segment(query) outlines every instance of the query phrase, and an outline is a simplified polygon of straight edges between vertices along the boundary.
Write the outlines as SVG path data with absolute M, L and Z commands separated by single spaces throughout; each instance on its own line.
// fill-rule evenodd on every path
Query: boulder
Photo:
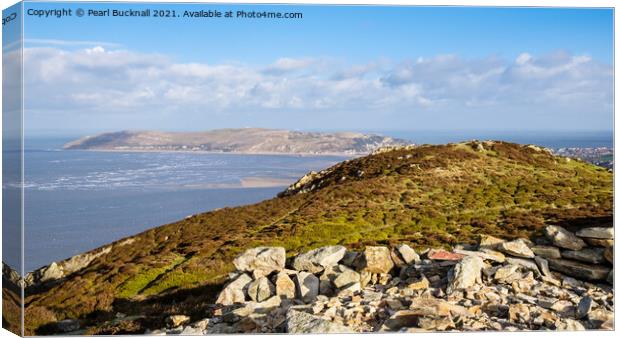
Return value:
M 589 228 L 583 228 L 577 231 L 576 235 L 580 237 L 590 238 L 605 239 L 614 239 L 614 231 L 613 227 L 591 227 Z
M 557 247 L 553 246 L 538 245 L 531 248 L 532 252 L 536 255 L 545 258 L 561 258 L 561 253 L 559 249 Z
M 601 248 L 585 248 L 577 251 L 571 250 L 563 250 L 561 254 L 563 258 L 576 260 L 588 263 L 597 264 L 604 262 L 605 260 L 603 256 L 603 253 L 605 249 Z
M 394 266 L 394 264 L 391 258 L 390 251 L 387 247 L 379 246 L 369 246 L 365 248 L 360 261 L 360 268 L 364 271 L 372 273 L 389 273 Z
M 580 238 L 571 232 L 559 226 L 549 225 L 544 228 L 545 235 L 553 244 L 557 246 L 565 249 L 576 250 L 580 250 L 586 246 L 585 242 Z
M 244 273 L 243 273 L 224 287 L 224 288 L 220 293 L 215 303 L 223 305 L 231 305 L 235 303 L 245 302 L 247 293 L 247 289 L 249 285 L 252 281 L 251 277 Z
M 500 243 L 497 247 L 498 250 L 513 256 L 525 258 L 532 258 L 536 255 L 532 251 L 523 240 L 519 239 L 509 242 L 504 242 Z
M 411 247 L 406 244 L 398 244 L 395 249 L 398 253 L 405 263 L 406 264 L 418 263 L 420 262 L 420 258 L 418 254 Z
M 166 318 L 166 325 L 170 328 L 175 328 L 185 324 L 189 323 L 190 319 L 190 317 L 185 315 L 171 315 Z
M 295 275 L 296 288 L 298 297 L 303 301 L 307 303 L 314 301 L 319 294 L 319 279 L 312 274 L 304 271 L 301 271 Z
M 294 299 L 296 294 L 296 288 L 295 284 L 288 274 L 283 271 L 274 276 L 275 294 L 281 298 Z
M 293 334 L 307 334 L 330 333 L 352 333 L 353 331 L 349 328 L 345 326 L 311 314 L 290 309 L 292 310 L 287 311 L 286 318 L 286 332 Z
M 327 267 L 337 265 L 340 260 L 345 256 L 346 248 L 342 246 L 326 246 L 309 251 L 298 255 L 294 260 L 292 265 L 295 270 L 302 271 L 307 271 L 313 273 L 317 273 L 322 271 Z
M 575 261 L 563 259 L 549 259 L 548 261 L 551 269 L 579 279 L 584 279 L 593 281 L 606 280 L 610 270 L 609 268 L 602 266 L 582 263 Z
M 275 286 L 269 281 L 267 277 L 261 277 L 251 282 L 248 286 L 248 295 L 250 299 L 256 302 L 262 302 L 272 297 L 275 293 Z
M 457 290 L 467 288 L 473 286 L 477 282 L 481 280 L 481 271 L 484 264 L 481 258 L 473 256 L 466 256 L 459 262 L 454 267 L 450 275 L 448 289 L 448 293 L 451 293 Z
M 252 273 L 255 278 L 268 275 L 272 272 L 284 269 L 286 257 L 285 249 L 281 247 L 257 247 L 255 248 L 249 249 L 234 259 L 233 263 L 238 271 L 243 271 Z

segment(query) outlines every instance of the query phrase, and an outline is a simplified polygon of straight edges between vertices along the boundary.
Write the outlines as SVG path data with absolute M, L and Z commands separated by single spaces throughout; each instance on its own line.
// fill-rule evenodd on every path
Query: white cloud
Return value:
M 535 57 L 525 52 L 512 61 L 495 58 L 464 59 L 454 55 L 445 55 L 392 62 L 379 61 L 354 65 L 332 60 L 312 58 L 280 58 L 267 65 L 186 63 L 177 63 L 165 56 L 156 54 L 143 54 L 99 44 L 78 50 L 66 50 L 55 47 L 38 47 L 25 49 L 27 106 L 39 119 L 33 118 L 33 125 L 84 123 L 95 125 L 112 114 L 116 117 L 101 123 L 102 127 L 120 129 L 141 127 L 125 124 L 145 122 L 160 128 L 195 126 L 197 122 L 208 128 L 215 123 L 283 127 L 318 127 L 309 124 L 331 122 L 330 128 L 346 128 L 353 126 L 366 128 L 423 127 L 465 128 L 475 126 L 526 128 L 529 120 L 536 128 L 542 123 L 579 127 L 601 127 L 612 120 L 612 68 L 583 55 L 573 55 L 563 52 Z

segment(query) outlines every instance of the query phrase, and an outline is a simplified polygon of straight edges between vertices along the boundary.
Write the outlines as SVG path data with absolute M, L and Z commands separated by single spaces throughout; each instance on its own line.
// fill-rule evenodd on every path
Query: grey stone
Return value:
M 403 260 L 406 264 L 416 263 L 420 263 L 420 258 L 418 254 L 411 247 L 406 244 L 400 244 L 396 246 L 397 253 L 398 252 Z
M 589 296 L 583 296 L 577 306 L 576 316 L 578 319 L 582 319 L 586 317 L 589 314 L 593 307 L 594 302 L 592 298 Z
M 312 274 L 304 271 L 300 271 L 295 277 L 296 286 L 297 292 L 298 297 L 303 301 L 307 303 L 314 301 L 319 294 L 319 279 Z
M 258 302 L 262 302 L 272 297 L 275 293 L 275 286 L 269 281 L 267 277 L 261 277 L 251 282 L 248 286 L 248 295 L 253 301 Z
M 538 245 L 531 248 L 532 251 L 538 256 L 545 258 L 561 258 L 561 254 L 560 251 L 557 247 L 553 246 Z
M 233 263 L 238 271 L 252 272 L 255 277 L 265 276 L 274 271 L 279 271 L 284 269 L 286 257 L 285 249 L 281 247 L 256 247 L 245 251 L 245 252 L 234 259 Z
M 585 264 L 570 260 L 562 259 L 549 259 L 548 261 L 551 269 L 573 277 L 583 279 L 595 281 L 602 280 L 606 280 L 610 270 L 609 268 L 602 266 L 589 264 Z
M 448 288 L 448 293 L 451 293 L 457 290 L 467 288 L 474 285 L 477 282 L 481 281 L 481 270 L 484 264 L 481 258 L 473 256 L 466 256 L 459 262 L 455 266 L 450 277 Z
M 603 253 L 605 249 L 601 248 L 585 248 L 577 251 L 571 250 L 563 250 L 561 254 L 563 258 L 576 260 L 588 263 L 597 264 L 604 262 L 605 260 Z
M 306 334 L 329 333 L 352 333 L 353 331 L 349 328 L 343 325 L 335 323 L 324 318 L 300 311 L 292 310 L 288 310 L 286 317 L 286 332 L 293 334 Z
M 523 240 L 519 239 L 510 242 L 506 242 L 500 243 L 497 247 L 498 250 L 513 256 L 525 258 L 532 258 L 536 255 L 532 251 Z
M 227 305 L 231 305 L 235 303 L 244 302 L 246 298 L 248 285 L 253 281 L 251 277 L 244 273 L 240 275 L 235 279 L 225 286 L 223 290 L 220 293 L 216 301 L 216 304 Z
M 327 267 L 337 265 L 339 261 L 343 258 L 346 252 L 346 248 L 342 246 L 326 246 L 309 251 L 298 255 L 293 262 L 293 269 L 300 271 L 307 271 L 313 273 L 317 273 L 322 271 Z
M 591 227 L 589 228 L 583 228 L 577 231 L 576 235 L 580 237 L 592 238 L 603 239 L 614 239 L 614 231 L 613 227 Z
M 64 319 L 66 320 L 59 321 L 55 323 L 57 330 L 63 333 L 66 333 L 78 330 L 80 327 L 79 321 L 75 319 Z
M 549 225 L 545 227 L 544 232 L 548 239 L 552 241 L 553 244 L 559 247 L 572 250 L 580 250 L 586 246 L 585 242 L 580 238 L 571 232 L 559 226 Z

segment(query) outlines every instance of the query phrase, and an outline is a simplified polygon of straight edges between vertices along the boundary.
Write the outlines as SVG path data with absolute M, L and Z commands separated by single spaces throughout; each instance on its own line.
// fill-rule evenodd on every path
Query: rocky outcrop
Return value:
M 26 288 L 33 287 L 43 284 L 60 280 L 65 277 L 86 267 L 94 260 L 99 257 L 109 253 L 112 249 L 112 245 L 105 247 L 82 254 L 71 257 L 70 258 L 59 262 L 55 262 L 26 274 L 24 281 Z
M 322 247 L 288 259 L 291 265 L 261 276 L 245 268 L 233 276 L 218 298 L 219 304 L 212 317 L 190 324 L 185 323 L 176 328 L 162 329 L 156 333 L 194 332 L 198 334 L 237 333 L 327 333 L 392 331 L 407 332 L 456 330 L 461 331 L 500 330 L 556 330 L 613 329 L 613 287 L 608 280 L 612 266 L 606 261 L 582 262 L 593 251 L 598 255 L 604 248 L 585 247 L 585 242 L 574 245 L 567 244 L 567 238 L 580 238 L 564 228 L 553 226 L 544 232 L 562 245 L 562 252 L 555 246 L 538 247 L 525 238 L 512 241 L 483 237 L 476 250 L 456 249 L 452 250 L 432 249 L 419 254 L 408 246 L 398 244 L 393 247 L 369 246 L 360 251 L 348 251 L 343 247 Z M 253 248 L 240 256 L 253 256 Z M 566 249 L 565 246 L 582 247 L 578 250 Z M 565 258 L 557 257 L 560 251 Z M 198 324 L 207 320 L 207 325 Z

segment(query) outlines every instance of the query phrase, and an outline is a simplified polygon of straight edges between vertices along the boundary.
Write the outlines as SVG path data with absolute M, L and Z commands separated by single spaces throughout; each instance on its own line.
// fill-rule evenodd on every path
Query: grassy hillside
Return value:
M 46 333 L 47 323 L 68 318 L 81 318 L 93 325 L 114 317 L 117 312 L 145 315 L 126 327 L 98 327 L 89 333 L 120 333 L 139 332 L 169 313 L 184 313 L 200 318 L 204 317 L 222 280 L 232 268 L 231 259 L 246 248 L 261 245 L 285 246 L 288 254 L 328 244 L 341 244 L 355 248 L 372 243 L 407 242 L 416 247 L 443 246 L 475 241 L 478 235 L 485 233 L 507 238 L 533 235 L 546 223 L 560 223 L 570 228 L 597 223 L 612 223 L 612 174 L 606 170 L 583 162 L 556 157 L 537 147 L 498 142 L 471 142 L 391 151 L 344 162 L 331 168 L 320 178 L 305 185 L 310 192 L 288 194 L 252 205 L 216 210 L 150 230 L 112 245 L 112 250 L 59 284 L 27 295 L 26 326 L 29 333 Z

